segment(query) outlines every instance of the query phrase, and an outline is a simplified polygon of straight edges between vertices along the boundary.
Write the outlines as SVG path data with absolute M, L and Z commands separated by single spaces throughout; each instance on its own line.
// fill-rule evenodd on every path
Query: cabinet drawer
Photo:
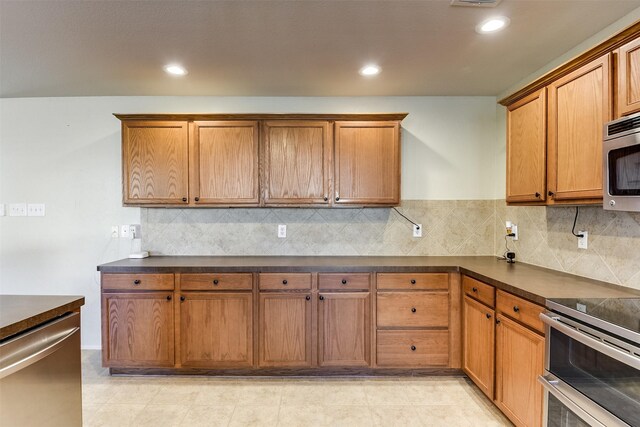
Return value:
M 496 307 L 495 306 L 495 289 L 493 286 L 489 285 L 467 276 L 463 276 L 463 285 L 464 293 L 469 296 L 479 301 L 492 308 Z
M 102 275 L 102 290 L 174 290 L 174 274 L 130 274 L 106 273 Z
M 436 331 L 377 331 L 377 364 L 382 367 L 389 366 L 395 366 L 400 367 L 409 366 L 413 367 L 420 366 L 444 366 L 448 365 L 449 359 L 449 335 L 447 330 L 438 330 Z
M 259 276 L 259 290 L 307 290 L 311 289 L 311 273 L 261 273 Z
M 543 324 L 539 317 L 540 313 L 544 311 L 544 307 L 528 301 L 504 291 L 498 290 L 497 293 L 497 310 L 527 326 L 528 326 L 541 333 L 544 334 L 544 329 Z
M 377 276 L 377 289 L 404 290 L 448 290 L 449 277 L 447 273 L 404 273 L 400 274 L 396 273 L 379 273 Z
M 180 278 L 180 286 L 181 290 L 252 290 L 252 274 L 248 273 L 228 273 L 222 274 L 209 273 L 205 274 L 182 274 Z
M 414 292 L 386 292 L 388 293 L 377 293 L 377 323 L 378 327 L 448 327 L 448 294 L 444 293 Z
M 370 275 L 365 273 L 359 274 L 323 273 L 325 274 L 319 274 L 318 278 L 319 290 L 370 290 Z

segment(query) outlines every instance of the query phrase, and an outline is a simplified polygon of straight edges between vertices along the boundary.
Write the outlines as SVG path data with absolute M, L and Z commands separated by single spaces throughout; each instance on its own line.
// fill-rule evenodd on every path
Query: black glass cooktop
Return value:
M 580 316 L 581 313 L 631 331 L 640 335 L 640 297 L 632 297 L 630 298 L 589 298 L 581 299 L 561 298 L 547 300 L 560 306 L 554 306 L 554 304 L 548 304 L 549 308 L 554 311 L 559 311 L 568 315 L 590 323 L 584 316 Z

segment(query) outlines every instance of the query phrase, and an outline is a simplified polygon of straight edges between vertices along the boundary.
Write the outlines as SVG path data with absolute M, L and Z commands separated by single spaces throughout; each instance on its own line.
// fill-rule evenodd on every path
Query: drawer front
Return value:
M 377 331 L 377 365 L 381 367 L 414 367 L 447 366 L 449 362 L 449 335 L 447 330 L 437 330 L 435 331 Z
M 477 300 L 490 307 L 493 308 L 495 307 L 495 289 L 493 286 L 489 285 L 467 276 L 463 276 L 463 285 L 464 293 L 472 298 Z
M 449 282 L 449 275 L 445 273 L 380 273 L 377 276 L 377 289 L 400 290 L 448 290 Z
M 539 317 L 540 313 L 544 311 L 544 307 L 528 301 L 504 291 L 498 290 L 497 293 L 497 310 L 527 326 L 528 326 L 541 333 L 544 334 L 544 329 L 543 324 Z
M 252 290 L 252 273 L 228 273 L 222 274 L 208 273 L 206 274 L 182 274 L 180 278 L 180 286 L 181 290 Z
M 448 305 L 448 294 L 444 293 L 412 292 L 386 292 L 377 294 L 377 327 L 448 327 L 449 320 Z
M 102 275 L 102 286 L 103 290 L 174 290 L 174 276 L 172 273 L 166 274 L 128 274 L 106 273 Z
M 307 290 L 311 289 L 311 273 L 261 273 L 259 276 L 259 290 L 277 290 L 281 291 L 286 290 Z
M 323 273 L 318 276 L 319 290 L 370 290 L 370 275 L 365 273 L 357 274 Z

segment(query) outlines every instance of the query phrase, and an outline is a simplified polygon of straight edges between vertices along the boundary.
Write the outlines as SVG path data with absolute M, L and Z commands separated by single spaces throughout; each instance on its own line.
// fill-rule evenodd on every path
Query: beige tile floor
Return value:
M 461 377 L 359 379 L 291 379 L 281 378 L 259 379 L 236 379 L 197 377 L 111 377 L 101 365 L 100 351 L 83 351 L 83 417 L 85 426 L 151 426 L 155 427 L 172 426 L 353 426 L 450 426 L 511 426 L 509 422 L 469 380 Z

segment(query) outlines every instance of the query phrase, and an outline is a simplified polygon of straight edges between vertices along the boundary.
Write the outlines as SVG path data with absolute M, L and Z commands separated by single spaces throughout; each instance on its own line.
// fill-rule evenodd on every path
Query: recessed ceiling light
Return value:
M 360 69 L 359 73 L 364 76 L 373 76 L 379 74 L 381 70 L 379 66 L 371 64 L 364 67 Z
M 180 65 L 174 64 L 170 64 L 165 66 L 164 65 L 164 70 L 169 74 L 177 76 L 183 76 L 187 74 L 187 70 L 183 67 Z
M 510 22 L 509 18 L 501 16 L 499 17 L 495 17 L 482 22 L 476 27 L 476 31 L 481 34 L 497 32 L 507 27 Z

